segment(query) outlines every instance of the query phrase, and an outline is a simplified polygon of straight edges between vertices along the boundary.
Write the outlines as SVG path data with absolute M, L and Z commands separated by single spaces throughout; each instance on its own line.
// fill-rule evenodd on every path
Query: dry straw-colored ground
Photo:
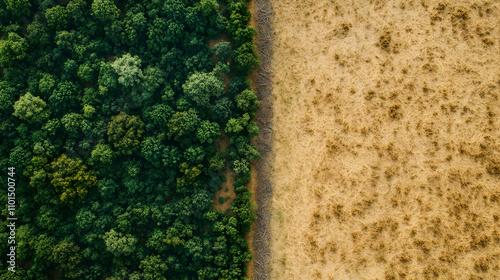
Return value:
M 500 279 L 500 1 L 340 0 L 273 0 L 275 42 L 273 59 L 274 129 L 273 147 L 275 155 L 273 179 L 272 279 Z

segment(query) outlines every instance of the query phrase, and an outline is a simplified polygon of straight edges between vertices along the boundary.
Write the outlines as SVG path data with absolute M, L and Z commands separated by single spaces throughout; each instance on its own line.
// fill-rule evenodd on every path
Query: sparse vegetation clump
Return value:
M 379 45 L 381 49 L 388 51 L 391 45 L 392 38 L 391 33 L 392 32 L 387 31 L 380 35 L 379 41 Z

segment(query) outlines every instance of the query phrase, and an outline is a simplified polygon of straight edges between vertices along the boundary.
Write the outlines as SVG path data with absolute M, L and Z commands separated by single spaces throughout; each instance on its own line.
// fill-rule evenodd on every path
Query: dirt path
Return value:
M 252 165 L 252 177 L 249 183 L 250 190 L 254 192 L 254 202 L 256 202 L 258 207 L 256 212 L 257 218 L 253 225 L 251 234 L 247 239 L 251 244 L 251 249 L 253 258 L 249 266 L 249 270 L 247 276 L 254 280 L 266 279 L 270 279 L 270 264 L 271 260 L 270 243 L 270 208 L 272 196 L 272 190 L 271 181 L 273 156 L 272 152 L 273 118 L 273 106 L 274 99 L 271 93 L 272 86 L 271 77 L 271 52 L 272 48 L 271 7 L 270 0 L 251 0 L 249 3 L 249 8 L 252 13 L 252 18 L 250 25 L 258 30 L 258 34 L 255 40 L 258 51 L 260 55 L 260 67 L 251 74 L 252 84 L 252 89 L 256 90 L 260 105 L 254 119 L 259 126 L 260 132 L 255 141 L 262 158 L 256 161 Z
M 273 56 L 273 143 L 272 179 L 273 191 L 271 227 L 272 279 L 500 279 L 500 89 L 500 1 L 455 1 L 369 0 L 363 1 L 331 0 L 273 0 L 274 51 Z

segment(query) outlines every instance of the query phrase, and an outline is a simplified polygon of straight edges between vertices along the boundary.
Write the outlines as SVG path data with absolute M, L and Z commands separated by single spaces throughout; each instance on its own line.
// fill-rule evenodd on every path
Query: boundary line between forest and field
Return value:
M 260 65 L 257 71 L 258 74 L 256 80 L 257 90 L 257 94 L 260 104 L 255 119 L 260 129 L 260 132 L 257 138 L 257 146 L 262 158 L 256 162 L 257 176 L 257 183 L 255 196 L 258 206 L 256 213 L 257 217 L 255 224 L 253 235 L 253 258 L 255 274 L 253 280 L 259 280 L 270 279 L 270 272 L 271 256 L 270 245 L 271 239 L 270 232 L 272 195 L 273 191 L 271 180 L 272 161 L 273 115 L 272 80 L 271 61 L 273 37 L 272 28 L 272 16 L 270 0 L 254 0 L 256 7 L 256 24 L 258 28 L 258 33 L 256 43 L 258 52 L 260 55 Z

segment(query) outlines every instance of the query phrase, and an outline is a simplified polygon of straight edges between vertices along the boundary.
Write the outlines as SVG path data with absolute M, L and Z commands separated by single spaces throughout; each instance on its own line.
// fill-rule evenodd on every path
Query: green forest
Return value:
M 245 0 L 70 0 L 0 0 L 0 176 L 2 184 L 0 188 L 1 210 L 0 216 L 1 280 L 14 279 L 46 280 L 53 279 L 157 280 L 168 279 L 246 279 L 246 264 L 252 258 L 245 235 L 250 231 L 256 207 L 251 201 L 252 194 L 245 185 L 251 177 L 251 161 L 261 156 L 251 141 L 260 130 L 252 119 L 259 104 L 256 94 L 250 87 L 248 76 L 259 63 L 253 40 L 256 30 L 248 25 L 251 16 Z M 236 196 L 227 212 L 214 210 L 215 194 L 226 180 L 226 169 L 238 174 L 233 184 Z M 15 244 L 9 243 L 9 199 L 8 183 L 15 181 Z M 9 246 L 15 246 L 15 272 L 8 271 Z M 216 139 L 229 139 L 229 147 L 223 151 L 216 148 Z

